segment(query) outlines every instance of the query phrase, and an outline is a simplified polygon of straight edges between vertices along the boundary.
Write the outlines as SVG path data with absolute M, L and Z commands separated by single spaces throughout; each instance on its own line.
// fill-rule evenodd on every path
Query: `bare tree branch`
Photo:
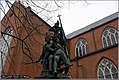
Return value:
M 34 18 L 34 16 L 28 12 L 28 7 L 33 7 L 32 11 L 33 10 L 38 14 L 42 15 L 44 18 L 46 22 L 50 22 L 54 24 L 54 21 L 51 19 L 56 15 L 54 15 L 56 11 L 57 11 L 64 7 L 67 7 L 66 3 L 58 0 L 49 1 L 42 1 L 42 0 L 36 3 L 35 1 L 31 0 L 23 0 L 25 1 L 20 0 L 19 1 L 19 3 L 22 5 L 17 6 L 18 5 L 13 5 L 9 0 L 5 0 L 5 2 L 9 9 L 11 13 L 12 18 L 15 20 L 13 21 L 11 21 L 10 17 L 11 16 L 6 14 L 4 5 L 1 2 L 0 5 L 0 9 L 4 15 L 5 16 L 4 18 L 6 22 L 1 22 L 1 26 L 5 29 L 7 29 L 8 25 L 7 27 L 8 22 L 10 27 L 11 25 L 14 32 L 14 34 L 13 35 L 9 34 L 3 30 L 1 30 L 1 34 L 3 35 L 7 35 L 13 38 L 12 42 L 13 42 L 14 45 L 12 46 L 18 46 L 19 43 L 20 45 L 19 50 L 17 50 L 17 53 L 21 53 L 22 52 L 25 56 L 26 59 L 23 60 L 27 60 L 23 62 L 22 60 L 21 64 L 26 65 L 28 65 L 24 63 L 28 60 L 30 62 L 34 62 L 35 60 L 36 55 L 34 54 L 38 54 L 39 55 L 38 51 L 34 50 L 33 46 L 35 45 L 35 46 L 39 48 L 39 47 L 43 47 L 44 43 L 40 43 L 45 41 L 44 40 L 44 39 L 46 35 L 46 30 L 45 32 L 44 27 L 45 23 L 43 22 L 38 23 Z M 9 64 L 11 69 L 13 70 L 14 74 L 16 74 L 16 72 L 13 68 L 13 65 L 10 63 L 15 63 L 15 61 L 13 57 L 11 56 L 15 54 L 15 50 L 13 53 L 10 53 L 11 48 L 6 39 L 2 36 L 1 38 L 6 42 L 8 50 L 8 56 L 7 54 L 0 51 L 0 53 L 2 53 L 1 57 L 2 67 L 2 71 L 5 76 L 6 74 L 3 68 L 4 68 L 3 56 L 4 55 Z M 32 66 L 34 71 L 37 68 L 35 68 L 36 66 L 39 67 L 39 65 L 34 63 Z M 71 1 L 69 0 L 68 5 L 70 6 Z M 40 41 L 37 40 L 36 37 L 39 37 L 40 39 Z M 23 35 L 22 31 L 26 33 L 23 37 Z M 84 1 L 86 2 L 84 3 L 89 4 L 86 0 Z M 27 8 L 22 4 L 26 4 Z M 21 10 L 21 6 L 24 10 L 25 11 Z M 20 15 L 20 13 L 22 15 L 22 19 Z M 14 12 L 17 10 L 18 10 L 18 12 Z M 21 1 L 23 2 L 21 3 L 20 3 Z M 27 25 L 25 24 L 26 22 L 27 24 Z M 13 23 L 14 22 L 14 25 Z

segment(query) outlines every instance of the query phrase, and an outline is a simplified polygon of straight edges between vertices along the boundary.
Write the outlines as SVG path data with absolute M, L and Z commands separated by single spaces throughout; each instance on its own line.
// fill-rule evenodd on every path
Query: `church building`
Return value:
M 84 79 L 89 78 L 94 78 L 113 79 L 117 79 L 118 75 L 118 12 L 115 13 L 104 18 L 87 26 L 83 28 L 73 32 L 68 35 L 67 36 L 69 48 L 69 51 L 71 62 L 73 65 L 73 67 L 71 67 L 71 74 L 73 78 L 80 78 Z
M 47 32 L 48 34 L 48 29 L 52 27 L 45 21 L 36 14 L 34 13 L 30 7 L 26 7 L 22 4 L 19 2 L 15 1 L 9 10 L 1 21 L 1 25 L 0 48 L 0 60 L 1 58 L 0 65 L 0 73 L 3 77 L 6 76 L 16 75 L 25 76 L 24 78 L 32 78 L 40 76 L 41 71 L 43 66 L 39 63 L 29 63 L 38 60 L 40 56 L 42 53 L 43 46 L 45 43 L 45 37 Z M 66 35 L 66 37 L 68 41 L 68 50 L 70 58 L 71 64 L 73 64 L 74 65 L 70 67 L 69 74 L 71 75 L 72 79 L 78 79 L 76 78 L 83 79 L 95 78 L 102 79 L 116 79 L 119 77 L 118 74 L 118 12 L 115 13 L 110 15 L 83 28 Z M 71 26 L 74 27 L 76 26 Z
M 0 71 L 2 75 L 10 76 L 14 75 L 26 76 L 31 78 L 36 77 L 40 75 L 42 69 L 42 65 L 39 63 L 35 63 L 27 64 L 34 61 L 37 61 L 42 53 L 42 49 L 45 42 L 45 36 L 48 31 L 48 30 L 51 26 L 45 21 L 33 12 L 31 8 L 29 7 L 24 6 L 22 3 L 15 1 L 12 5 L 9 10 L 1 21 L 1 29 L 0 46 L 0 52 L 1 58 Z

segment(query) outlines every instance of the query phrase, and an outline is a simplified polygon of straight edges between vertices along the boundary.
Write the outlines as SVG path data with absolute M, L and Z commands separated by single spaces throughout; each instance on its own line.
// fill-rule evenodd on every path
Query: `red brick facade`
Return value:
M 39 64 L 41 63 L 33 64 L 26 64 L 24 63 L 31 62 L 31 59 L 35 61 L 36 60 L 38 60 L 42 52 L 42 48 L 44 44 L 44 38 L 46 33 L 50 27 L 50 26 L 33 12 L 31 10 L 29 7 L 26 8 L 22 5 L 17 2 L 15 2 L 11 9 L 13 9 L 8 11 L 8 12 L 1 22 L 2 24 L 1 23 L 2 32 L 4 32 L 7 27 L 10 26 L 11 26 L 13 31 L 13 35 L 19 38 L 20 39 L 18 39 L 14 37 L 13 38 L 10 45 L 10 53 L 9 51 L 10 56 L 8 55 L 7 54 L 8 61 L 6 58 L 4 68 L 4 73 L 2 74 L 9 75 L 27 75 L 32 77 L 36 77 L 39 76 L 42 68 L 43 67 Z M 102 32 L 108 28 L 113 28 L 117 30 L 118 32 L 118 19 L 117 17 L 114 19 L 97 26 L 95 26 L 89 30 L 83 32 L 78 35 L 68 38 L 68 45 L 70 58 L 73 65 L 70 70 L 70 75 L 71 73 L 72 78 L 97 78 L 97 72 L 98 66 L 100 62 L 103 58 L 105 58 L 109 60 L 118 68 L 118 48 L 117 44 L 104 48 L 103 49 L 102 38 Z M 76 51 L 76 45 L 79 40 L 84 39 L 88 44 L 88 53 L 85 55 L 78 58 L 77 59 L 75 55 Z M 27 46 L 22 42 L 23 39 Z M 29 33 L 31 35 L 27 37 L 26 37 Z M 14 10 L 15 14 L 11 12 Z M 29 48 L 30 46 L 30 52 L 29 50 L 28 46 Z M 16 6 L 18 7 L 13 7 Z
M 117 30 L 118 32 L 118 20 L 117 18 L 109 22 L 105 23 L 101 25 L 96 28 L 92 29 L 77 36 L 73 38 L 69 39 L 69 50 L 71 61 L 71 62 L 73 65 L 73 67 L 71 67 L 71 71 L 70 71 L 73 78 L 97 78 L 97 72 L 98 66 L 100 62 L 103 58 L 105 58 L 113 62 L 118 69 L 118 48 L 117 44 L 106 48 L 103 48 L 102 37 L 102 35 L 103 31 L 109 28 L 113 28 Z M 86 53 L 88 54 L 81 57 L 78 58 L 78 61 L 75 57 L 76 50 L 75 50 L 77 42 L 81 40 L 79 39 L 83 39 L 87 41 L 88 45 L 88 51 L 90 52 Z
M 33 64 L 24 64 L 30 62 L 33 60 L 34 61 L 38 60 L 40 56 L 42 53 L 42 49 L 44 44 L 44 40 L 46 32 L 48 32 L 48 30 L 50 27 L 50 25 L 48 24 L 39 17 L 33 12 L 31 11 L 30 7 L 25 7 L 19 3 L 17 2 L 15 2 L 12 6 L 11 8 L 3 19 L 2 18 L 1 24 L 2 32 L 5 32 L 5 28 L 6 30 L 9 25 L 12 29 L 14 38 L 13 36 L 9 49 L 10 47 L 10 52 L 8 52 L 7 59 L 5 60 L 4 69 L 3 75 L 27 75 L 31 77 L 35 77 L 40 75 L 40 70 L 41 72 L 42 66 L 39 64 L 41 63 Z

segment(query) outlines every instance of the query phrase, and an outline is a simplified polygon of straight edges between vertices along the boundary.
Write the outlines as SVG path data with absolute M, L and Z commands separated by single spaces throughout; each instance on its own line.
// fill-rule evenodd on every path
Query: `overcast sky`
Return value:
M 64 28 L 65 34 L 68 34 L 76 30 L 80 29 L 101 19 L 114 13 L 118 11 L 118 1 L 113 1 L 109 0 L 111 1 L 87 1 L 91 4 L 84 4 L 84 2 L 80 2 L 79 0 L 79 3 L 71 6 L 70 9 L 64 9 L 59 12 L 59 14 L 63 15 L 61 16 L 62 22 Z
M 110 1 L 112 0 L 106 1 L 100 1 L 94 0 L 96 1 L 91 1 L 87 0 L 87 2 L 90 4 L 88 4 L 83 1 L 77 1 L 77 3 L 73 4 L 71 4 L 68 8 L 64 8 L 56 12 L 55 16 L 54 14 L 55 17 L 53 18 L 53 22 L 56 22 L 58 20 L 57 15 L 60 14 L 61 16 L 62 24 L 66 35 L 72 32 L 82 28 L 99 20 L 112 14 L 118 11 L 118 0 L 114 0 Z M 1 14 L 1 18 L 3 17 Z M 7 7 L 6 5 L 3 6 Z M 40 17 L 42 17 L 41 15 Z M 7 12 L 7 9 L 6 10 Z

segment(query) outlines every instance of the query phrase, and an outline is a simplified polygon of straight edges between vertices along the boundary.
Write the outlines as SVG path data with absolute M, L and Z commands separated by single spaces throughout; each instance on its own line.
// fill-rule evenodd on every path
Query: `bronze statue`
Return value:
M 46 35 L 45 42 L 46 42 L 44 46 L 43 45 L 43 50 L 42 54 L 39 59 L 40 60 L 36 61 L 36 63 L 40 61 L 41 61 L 43 65 L 43 69 L 46 70 L 52 71 L 52 66 L 53 58 L 53 54 L 55 50 L 55 49 L 52 48 L 52 46 L 51 37 L 48 35 Z
M 61 31 L 63 30 L 62 27 L 59 27 L 59 22 L 58 20 L 56 24 L 55 22 L 55 25 L 49 29 L 49 31 L 53 31 L 54 33 L 54 35 L 52 35 L 54 36 L 46 35 L 45 41 L 47 43 L 43 46 L 43 50 L 42 55 L 41 55 L 39 60 L 35 62 L 37 62 L 42 61 L 43 67 L 43 71 L 42 69 L 41 76 L 44 78 L 68 78 L 68 71 L 70 66 L 73 66 L 70 63 L 70 58 L 69 60 L 68 54 L 66 50 L 66 40 L 64 39 L 67 39 L 63 37 L 65 37 L 65 34 Z M 66 66 L 62 67 L 63 63 Z
M 70 62 L 69 60 L 68 62 L 68 60 L 65 53 L 63 48 L 59 43 L 59 39 L 58 38 L 54 39 L 53 43 L 54 41 L 54 45 L 53 46 L 57 49 L 54 54 L 54 64 L 53 69 L 54 67 L 54 73 L 57 73 L 57 67 L 58 69 L 57 65 L 58 67 L 58 61 L 64 61 L 62 62 L 66 65 L 65 66 L 69 67 L 71 65 Z

